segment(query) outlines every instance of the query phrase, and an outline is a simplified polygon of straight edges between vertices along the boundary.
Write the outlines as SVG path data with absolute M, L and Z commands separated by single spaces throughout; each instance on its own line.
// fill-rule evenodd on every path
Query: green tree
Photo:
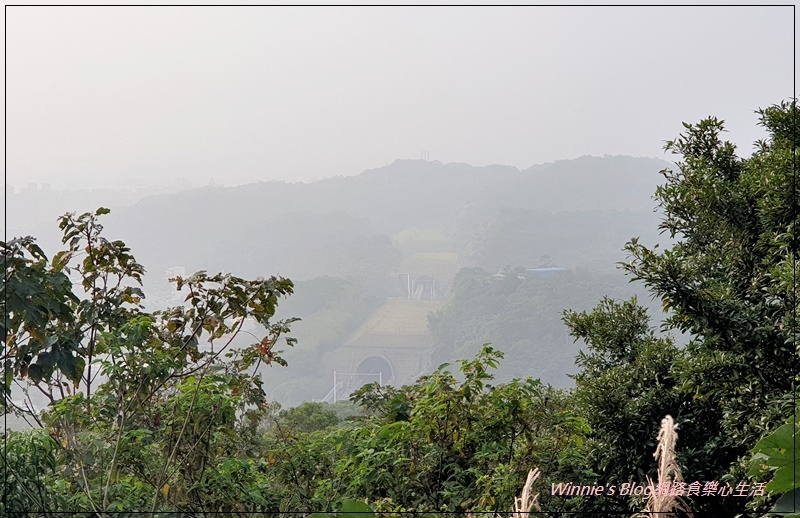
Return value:
M 751 158 L 737 158 L 733 144 L 721 140 L 722 122 L 712 117 L 696 125 L 686 125 L 686 132 L 666 146 L 683 157 L 677 171 L 664 171 L 667 182 L 655 194 L 666 215 L 661 227 L 679 240 L 672 249 L 659 253 L 633 241 L 628 247 L 632 259 L 625 269 L 644 282 L 672 313 L 669 325 L 698 337 L 688 344 L 686 359 L 675 366 L 681 392 L 692 397 L 691 412 L 685 419 L 706 424 L 704 438 L 707 445 L 713 445 L 714 452 L 707 455 L 708 466 L 722 476 L 727 472 L 732 480 L 744 477 L 747 453 L 765 432 L 777 428 L 790 413 L 794 401 L 789 397 L 798 374 L 796 314 L 798 309 L 794 276 L 798 255 L 797 219 L 800 190 L 794 167 L 799 136 L 793 121 L 798 117 L 795 103 L 784 103 L 757 112 L 769 138 L 758 143 Z M 732 508 L 738 508 L 741 501 L 729 498 Z
M 620 273 L 602 274 L 579 271 L 561 271 L 548 276 L 526 271 L 519 267 L 514 269 L 508 268 L 504 276 L 492 275 L 480 269 L 462 269 L 455 278 L 452 297 L 447 306 L 429 316 L 430 327 L 436 345 L 433 356 L 436 364 L 470 357 L 478 352 L 481 343 L 488 341 L 504 352 L 506 359 L 497 373 L 497 380 L 508 381 L 516 377 L 531 376 L 564 388 L 571 383 L 566 375 L 575 371 L 575 356 L 580 351 L 578 346 L 568 342 L 567 330 L 561 318 L 563 310 L 568 307 L 578 310 L 589 309 L 606 295 L 628 299 L 637 292 Z
M 372 384 L 360 389 L 352 398 L 363 410 L 363 415 L 308 434 L 290 426 L 289 413 L 277 416 L 267 435 L 272 443 L 265 455 L 270 467 L 271 492 L 279 501 L 276 512 L 329 512 L 347 500 L 366 500 L 380 513 L 510 511 L 531 467 L 539 467 L 548 477 L 541 485 L 575 479 L 569 467 L 577 464 L 580 447 L 588 429 L 584 420 L 573 416 L 564 393 L 528 378 L 492 386 L 492 372 L 503 355 L 487 345 L 473 360 L 460 361 L 455 373 L 446 364 L 412 385 L 397 388 Z M 564 498 L 551 499 L 541 486 L 535 488 L 552 512 L 564 508 Z M 320 415 L 318 406 L 306 406 L 301 414 Z
M 626 247 L 631 259 L 622 266 L 634 279 L 644 283 L 670 314 L 664 330 L 679 330 L 693 337 L 681 352 L 666 343 L 658 345 L 649 338 L 638 308 L 603 305 L 592 315 L 566 315 L 576 335 L 588 340 L 593 354 L 582 359 L 584 370 L 578 378 L 576 396 L 590 409 L 599 405 L 585 402 L 594 389 L 600 402 L 618 401 L 622 410 L 612 428 L 597 428 L 598 440 L 609 442 L 624 441 L 627 426 L 631 442 L 648 441 L 661 417 L 670 412 L 683 429 L 677 455 L 686 479 L 734 482 L 746 479 L 750 450 L 764 433 L 775 429 L 791 414 L 794 401 L 791 395 L 798 374 L 796 314 L 798 309 L 794 276 L 798 253 L 797 219 L 800 188 L 794 172 L 798 135 L 793 122 L 797 116 L 796 104 L 784 103 L 757 112 L 769 135 L 748 159 L 738 157 L 732 144 L 722 140 L 723 122 L 713 117 L 694 125 L 684 124 L 685 132 L 665 147 L 682 157 L 675 170 L 662 170 L 667 182 L 654 195 L 665 215 L 660 227 L 677 242 L 668 250 L 649 249 L 634 238 Z M 693 508 L 722 516 L 734 516 L 746 507 L 763 510 L 764 500 L 729 497 L 695 499 Z M 625 459 L 613 447 L 596 459 L 594 466 L 615 466 L 614 472 L 633 476 L 642 465 L 633 458 Z M 610 405 L 606 414 L 610 420 L 614 414 Z M 648 429 L 642 421 L 653 420 Z
M 272 322 L 279 297 L 292 294 L 292 281 L 275 277 L 247 280 L 230 275 L 199 273 L 173 279 L 177 289 L 186 293 L 185 304 L 148 314 L 139 303 L 144 294 L 130 282 L 140 283 L 144 270 L 121 241 L 105 240 L 97 218 L 108 212 L 107 208 L 77 216 L 69 213 L 59 220 L 68 249 L 48 260 L 31 237 L 2 244 L 4 255 L 6 333 L 4 398 L 6 411 L 22 411 L 12 401 L 12 394 L 37 389 L 51 401 L 43 414 L 27 413 L 50 433 L 33 442 L 13 433 L 7 444 L 28 444 L 25 448 L 14 446 L 6 460 L 15 467 L 24 454 L 44 462 L 53 474 L 48 497 L 24 489 L 41 487 L 37 476 L 21 482 L 26 473 L 18 469 L 5 487 L 14 507 L 42 515 L 56 511 L 91 512 L 98 516 L 120 511 L 252 512 L 270 509 L 264 477 L 259 474 L 260 461 L 249 458 L 258 447 L 257 426 L 269 411 L 258 369 L 261 364 L 285 364 L 276 347 L 282 341 L 291 346 L 296 340 L 286 336 L 293 319 Z M 261 325 L 264 335 L 248 346 L 234 350 L 232 344 L 249 318 Z M 74 270 L 84 294 L 76 295 L 68 275 Z
M 646 310 L 637 304 L 635 299 L 621 303 L 606 298 L 590 312 L 566 311 L 564 320 L 574 337 L 585 341 L 588 351 L 579 353 L 577 363 L 582 370 L 575 377 L 576 385 L 572 395 L 578 414 L 585 416 L 592 431 L 586 444 L 586 456 L 579 464 L 585 464 L 598 484 L 620 484 L 633 481 L 645 482 L 653 467 L 652 457 L 660 422 L 664 415 L 681 416 L 681 397 L 675 390 L 677 382 L 671 368 L 681 353 L 670 337 L 657 337 L 651 328 Z M 583 500 L 581 509 L 624 512 L 636 509 L 639 503 L 626 497 L 601 497 Z
M 38 516 L 56 516 L 55 510 L 64 509 L 65 503 L 58 491 L 53 487 L 58 483 L 55 478 L 58 443 L 43 429 L 34 429 L 23 432 L 7 434 L 0 456 L 3 467 L 3 498 L 0 502 L 0 515 L 12 515 L 13 512 L 22 517 L 26 513 L 34 513 Z
M 304 402 L 296 407 L 281 411 L 278 417 L 280 423 L 290 429 L 295 431 L 309 433 L 314 431 L 321 430 L 337 425 L 340 421 L 337 415 L 333 410 L 327 409 L 328 405 L 324 403 L 310 402 Z
M 345 434 L 341 449 L 344 453 L 335 468 L 336 478 L 348 482 L 346 493 L 349 497 L 366 497 L 383 511 L 509 511 L 529 469 L 538 466 L 546 476 L 545 484 L 571 479 L 574 474 L 561 467 L 572 462 L 588 429 L 583 419 L 575 418 L 566 405 L 564 394 L 531 378 L 517 379 L 493 387 L 491 370 L 496 369 L 503 355 L 487 344 L 473 360 L 459 360 L 457 373 L 452 373 L 445 364 L 413 385 L 397 389 L 367 385 L 353 397 L 371 416 Z M 543 507 L 552 504 L 560 508 L 564 501 L 552 501 L 544 494 Z

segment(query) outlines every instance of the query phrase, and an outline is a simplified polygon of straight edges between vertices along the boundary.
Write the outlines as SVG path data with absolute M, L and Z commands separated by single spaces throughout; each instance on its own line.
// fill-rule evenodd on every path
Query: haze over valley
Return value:
M 183 298 L 166 279 L 179 275 L 186 277 L 197 270 L 220 271 L 243 277 L 279 275 L 295 281 L 295 294 L 279 302 L 278 318 L 301 317 L 292 327 L 299 344 L 284 353 L 289 368 L 264 371 L 265 386 L 274 399 L 288 405 L 331 397 L 334 379 L 354 378 L 350 386 L 340 386 L 336 399 L 346 398 L 356 385 L 373 379 L 352 374 L 380 373 L 384 383 L 407 384 L 441 363 L 470 357 L 489 341 L 509 356 L 497 373 L 500 380 L 531 375 L 558 386 L 569 386 L 579 345 L 567 336 L 560 314 L 565 309 L 588 310 L 605 295 L 623 299 L 637 294 L 649 303 L 641 288 L 630 284 L 616 266 L 627 257 L 621 248 L 634 236 L 648 243 L 667 242 L 657 231 L 659 217 L 651 196 L 662 177 L 658 171 L 673 165 L 661 160 L 620 156 L 584 157 L 518 169 L 508 166 L 475 166 L 426 160 L 401 160 L 357 175 L 302 183 L 264 182 L 233 187 L 215 185 L 153 193 L 133 190 L 58 191 L 39 185 L 26 186 L 9 196 L 10 229 L 38 236 L 46 250 L 57 250 L 58 233 L 53 214 L 69 206 L 81 213 L 101 205 L 112 209 L 104 224 L 109 238 L 122 238 L 147 270 L 145 307 L 155 310 L 182 303 Z

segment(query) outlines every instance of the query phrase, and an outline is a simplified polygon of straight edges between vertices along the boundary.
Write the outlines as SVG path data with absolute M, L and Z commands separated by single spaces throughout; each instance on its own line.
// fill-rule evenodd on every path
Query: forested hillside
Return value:
M 530 376 L 557 387 L 567 387 L 573 384 L 568 375 L 576 373 L 575 359 L 582 345 L 571 337 L 562 319 L 564 309 L 589 310 L 605 296 L 624 300 L 638 295 L 643 306 L 651 305 L 646 291 L 639 286 L 621 283 L 618 275 L 585 271 L 572 272 L 568 270 L 543 273 L 516 268 L 507 271 L 502 275 L 492 275 L 480 269 L 464 269 L 457 276 L 452 299 L 446 308 L 428 317 L 436 343 L 434 363 L 438 364 L 460 358 L 470 358 L 479 352 L 482 343 L 490 343 L 506 355 L 496 373 L 496 380 L 505 382 L 515 378 Z M 660 318 L 660 308 L 653 307 L 650 314 Z
M 354 177 L 333 178 L 308 184 L 264 183 L 228 188 L 211 188 L 154 196 L 112 214 L 109 219 L 154 273 L 179 264 L 189 269 L 212 268 L 249 273 L 279 272 L 298 280 L 329 274 L 340 276 L 378 274 L 396 266 L 390 239 L 408 228 L 438 229 L 445 233 L 459 252 L 493 246 L 498 234 L 510 238 L 520 234 L 523 247 L 531 248 L 523 236 L 535 231 L 544 235 L 541 243 L 551 254 L 571 242 L 579 252 L 622 257 L 620 243 L 644 230 L 655 240 L 656 229 L 635 222 L 654 213 L 655 203 L 650 198 L 660 179 L 658 172 L 669 164 L 655 159 L 623 157 L 583 158 L 521 170 L 503 166 L 474 167 L 464 164 L 443 164 L 418 160 L 404 160 Z M 511 250 L 507 260 L 524 261 L 511 264 L 525 266 L 548 252 Z M 498 258 L 464 255 L 464 266 L 490 267 Z M 575 229 L 599 219 L 604 218 L 605 234 L 597 235 L 600 223 L 583 233 Z M 488 224 L 499 228 L 478 237 L 464 230 Z M 508 219 L 516 219 L 518 229 L 508 229 Z M 624 221 L 638 225 L 626 232 Z M 520 209 L 509 218 L 506 210 Z M 639 211 L 633 218 L 627 211 Z

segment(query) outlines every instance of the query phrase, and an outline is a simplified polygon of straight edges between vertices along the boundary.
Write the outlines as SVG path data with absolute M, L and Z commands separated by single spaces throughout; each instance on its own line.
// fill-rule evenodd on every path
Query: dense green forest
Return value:
M 697 516 L 758 516 L 791 508 L 796 492 L 794 390 L 798 374 L 795 271 L 798 254 L 797 218 L 800 189 L 794 174 L 798 140 L 795 105 L 786 103 L 759 111 L 768 135 L 748 158 L 739 158 L 733 145 L 722 140 L 723 124 L 713 117 L 690 125 L 666 147 L 680 159 L 654 193 L 662 215 L 657 227 L 674 241 L 667 247 L 630 239 L 623 269 L 668 315 L 659 329 L 641 300 L 617 290 L 601 273 L 576 270 L 540 278 L 522 269 L 463 269 L 453 284 L 453 301 L 430 319 L 440 358 L 462 357 L 403 387 L 367 385 L 342 404 L 305 403 L 287 410 L 268 400 L 261 377 L 283 369 L 295 344 L 293 315 L 319 315 L 336 304 L 349 304 L 349 311 L 329 318 L 343 336 L 392 288 L 367 294 L 353 278 L 319 280 L 305 287 L 339 295 L 318 306 L 291 295 L 305 286 L 280 276 L 247 278 L 201 271 L 172 279 L 184 302 L 155 312 L 143 307 L 143 268 L 123 241 L 106 238 L 102 222 L 109 210 L 66 215 L 58 221 L 66 249 L 49 256 L 29 237 L 3 242 L 4 411 L 38 422 L 33 430 L 5 432 L 2 515 L 61 516 L 69 511 L 101 516 L 159 512 L 166 516 L 281 514 L 345 511 L 495 513 L 511 511 L 531 469 L 539 470 L 531 490 L 538 494 L 533 508 L 549 516 L 631 514 L 647 509 L 687 506 Z M 659 487 L 701 482 L 707 494 L 676 493 L 656 501 L 641 494 L 554 494 L 554 484 L 607 486 L 650 482 Z M 556 343 L 577 360 L 571 389 L 522 375 L 525 365 L 550 362 L 544 351 Z M 342 247 L 341 265 L 364 260 L 364 279 L 390 272 L 400 259 L 388 241 L 377 238 L 363 251 Z M 202 250 L 236 235 L 196 224 L 190 241 Z M 490 257 L 491 241 L 484 247 L 470 241 L 470 228 L 448 227 L 476 257 Z M 50 403 L 40 412 L 25 411 L 27 393 L 42 393 Z M 305 362 L 331 345 L 310 329 L 305 339 L 314 344 Z M 353 235 L 373 235 L 363 221 L 343 215 L 339 223 L 351 225 Z M 541 216 L 528 211 L 521 219 L 500 217 L 485 224 L 507 226 Z M 600 304 L 565 305 L 569 293 L 579 292 Z M 455 213 L 484 209 L 459 205 L 456 192 L 448 206 Z M 230 265 L 208 265 L 234 272 L 242 256 L 230 255 Z M 661 460 L 675 458 L 675 465 L 660 469 L 654 457 L 658 447 Z M 669 423 L 668 414 L 678 424 L 676 443 Z M 690 337 L 686 345 L 675 344 L 678 333 Z M 510 171 L 506 183 L 525 182 Z M 261 325 L 253 331 L 244 328 L 249 320 Z M 494 379 L 507 361 L 511 368 Z
M 518 268 L 505 270 L 505 274 L 491 274 L 479 268 L 461 270 L 455 280 L 452 298 L 447 306 L 429 317 L 431 330 L 435 340 L 434 364 L 451 361 L 455 358 L 470 358 L 478 353 L 483 343 L 491 342 L 494 347 L 503 351 L 505 358 L 495 373 L 495 380 L 502 381 L 531 376 L 545 383 L 564 388 L 573 384 L 567 375 L 576 373 L 575 359 L 582 343 L 569 336 L 569 330 L 562 318 L 564 309 L 588 310 L 605 296 L 623 299 L 639 296 L 643 303 L 652 303 L 642 286 L 620 282 L 619 275 L 582 270 L 574 271 L 568 270 L 539 273 Z

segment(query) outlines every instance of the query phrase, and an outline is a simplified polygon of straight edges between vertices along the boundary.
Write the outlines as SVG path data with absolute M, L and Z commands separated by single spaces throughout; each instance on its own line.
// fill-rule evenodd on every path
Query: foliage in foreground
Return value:
M 368 385 L 353 396 L 365 415 L 351 418 L 340 425 L 305 433 L 279 416 L 265 434 L 274 446 L 266 453 L 271 465 L 272 489 L 280 500 L 280 510 L 331 511 L 342 498 L 366 500 L 382 512 L 508 511 L 525 480 L 528 465 L 545 465 L 552 481 L 571 476 L 566 467 L 573 463 L 587 430 L 584 420 L 573 417 L 566 407 L 565 394 L 531 379 L 518 380 L 492 387 L 490 370 L 496 367 L 502 355 L 487 345 L 474 360 L 459 362 L 457 373 L 451 372 L 447 364 L 412 385 L 397 388 Z M 304 423 L 319 422 L 327 414 L 322 411 Z M 301 413 L 309 414 L 310 406 Z
M 184 305 L 153 313 L 145 312 L 139 302 L 145 296 L 137 286 L 144 272 L 123 242 L 104 239 L 98 218 L 109 211 L 101 208 L 94 213 L 64 215 L 59 222 L 68 248 L 49 260 L 30 237 L 2 244 L 5 280 L 3 287 L 5 337 L 3 399 L 5 411 L 19 413 L 44 429 L 9 435 L 5 460 L 9 466 L 4 512 L 24 512 L 50 516 L 56 511 L 89 511 L 101 516 L 114 511 L 210 510 L 226 512 L 267 509 L 269 496 L 256 477 L 242 475 L 254 471 L 254 462 L 247 460 L 254 453 L 256 429 L 268 409 L 257 368 L 262 364 L 285 364 L 275 347 L 283 337 L 289 346 L 295 341 L 286 335 L 293 319 L 271 323 L 279 297 L 292 293 L 292 281 L 276 277 L 247 280 L 230 275 L 199 273 L 174 280 L 177 289 L 187 292 Z M 249 319 L 261 325 L 265 335 L 250 346 L 234 351 L 229 347 Z M 43 413 L 33 412 L 29 391 L 37 390 L 51 402 Z M 76 278 L 84 293 L 75 295 L 71 275 Z M 12 399 L 12 391 L 23 399 Z
M 760 111 L 761 123 L 770 134 L 749 159 L 736 157 L 734 145 L 722 140 L 723 122 L 713 118 L 685 126 L 686 131 L 666 147 L 682 156 L 677 169 L 663 171 L 667 182 L 657 190 L 655 197 L 666 215 L 660 228 L 678 242 L 668 250 L 649 249 L 635 239 L 626 246 L 631 260 L 622 266 L 635 280 L 642 281 L 671 314 L 664 328 L 688 333 L 693 338 L 684 349 L 676 349 L 669 340 L 657 340 L 648 330 L 643 310 L 635 304 L 605 301 L 591 313 L 566 313 L 566 321 L 575 336 L 586 340 L 590 353 L 579 358 L 583 368 L 576 378 L 575 401 L 593 428 L 589 442 L 598 447 L 588 458 L 590 467 L 605 479 L 642 478 L 645 455 L 655 425 L 663 415 L 673 415 L 682 429 L 682 446 L 676 457 L 686 479 L 736 484 L 764 482 L 770 471 L 750 470 L 751 450 L 762 436 L 778 428 L 793 412 L 793 392 L 798 375 L 796 317 L 798 310 L 794 273 L 798 257 L 797 217 L 800 200 L 800 182 L 795 181 L 794 163 L 799 139 L 793 124 L 798 112 L 794 104 L 784 104 Z M 766 512 L 772 496 L 744 498 L 731 495 L 693 499 L 691 508 L 717 517 Z M 612 503 L 599 500 L 592 502 L 606 510 Z

